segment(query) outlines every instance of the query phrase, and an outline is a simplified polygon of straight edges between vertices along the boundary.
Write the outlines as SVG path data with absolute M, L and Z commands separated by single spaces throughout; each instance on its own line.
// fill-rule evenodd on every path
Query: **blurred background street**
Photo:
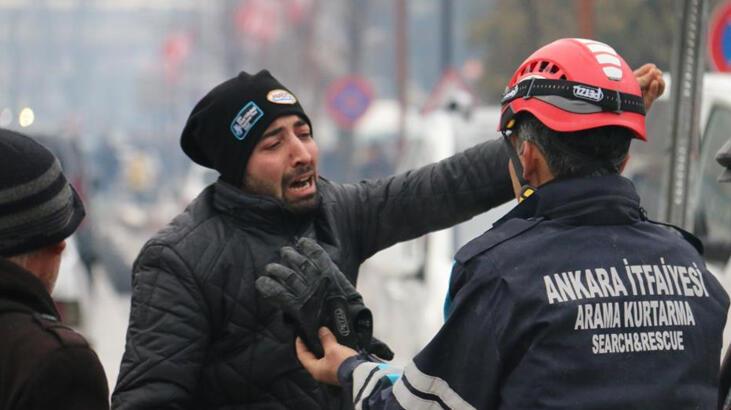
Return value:
M 130 268 L 141 246 L 218 176 L 212 171 L 191 165 L 179 147 L 179 136 L 191 108 L 213 86 L 243 70 L 251 73 L 266 68 L 292 89 L 313 121 L 314 136 L 320 148 L 320 174 L 341 183 L 385 176 L 435 161 L 487 139 L 496 137 L 499 98 L 514 68 L 535 48 L 561 37 L 589 37 L 612 44 L 634 68 L 651 61 L 668 74 L 666 94 L 648 116 L 649 143 L 632 145 L 633 159 L 626 174 L 635 181 L 650 217 L 661 220 L 670 219 L 672 175 L 678 165 L 669 159 L 676 146 L 671 140 L 673 117 L 672 79 L 683 44 L 683 0 L 350 0 L 338 1 L 308 0 L 0 0 L 0 127 L 16 129 L 38 138 L 61 158 L 64 169 L 87 203 L 89 216 L 71 244 L 54 296 L 67 322 L 87 335 L 100 357 L 112 387 L 116 381 L 129 312 Z M 396 363 L 406 362 L 438 329 L 453 253 L 512 207 L 511 203 L 456 227 L 384 251 L 364 264 L 358 286 L 374 311 L 377 336 L 392 345 L 397 353 Z M 724 0 L 703 1 L 703 46 L 695 51 L 705 80 L 699 84 L 698 117 L 688 128 L 689 179 L 683 195 L 682 224 L 706 240 L 708 262 L 725 284 L 731 282 L 725 272 L 731 249 L 731 189 L 714 182 L 721 169 L 711 158 L 729 136 L 731 117 L 731 78 L 712 65 L 706 32 L 716 8 L 729 4 Z M 722 47 L 731 62 L 731 29 Z

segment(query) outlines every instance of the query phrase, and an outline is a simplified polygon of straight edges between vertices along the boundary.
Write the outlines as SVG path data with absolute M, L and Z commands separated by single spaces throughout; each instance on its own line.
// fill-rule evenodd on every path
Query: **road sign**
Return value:
M 726 1 L 718 6 L 714 12 L 709 29 L 709 52 L 714 68 L 718 71 L 731 72 L 731 1 Z
M 352 129 L 355 123 L 367 110 L 373 98 L 373 90 L 369 83 L 365 78 L 355 75 L 350 75 L 341 78 L 333 83 L 328 89 L 326 98 L 328 111 L 339 126 L 346 129 Z
M 451 102 L 457 102 L 457 100 L 471 106 L 477 100 L 475 95 L 459 73 L 453 69 L 449 69 L 443 73 L 436 86 L 434 87 L 421 111 L 424 115 L 437 109 L 442 108 L 446 108 L 447 104 Z

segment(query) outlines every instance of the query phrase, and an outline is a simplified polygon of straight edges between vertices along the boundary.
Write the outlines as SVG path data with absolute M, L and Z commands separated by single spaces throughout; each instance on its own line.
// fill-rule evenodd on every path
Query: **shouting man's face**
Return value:
M 283 200 L 289 209 L 295 212 L 306 212 L 317 207 L 319 198 L 317 194 L 317 171 L 318 149 L 312 137 L 310 127 L 306 121 L 296 115 L 289 115 L 278 118 L 271 123 L 254 149 L 248 161 L 243 186 L 244 191 L 255 194 L 274 197 Z

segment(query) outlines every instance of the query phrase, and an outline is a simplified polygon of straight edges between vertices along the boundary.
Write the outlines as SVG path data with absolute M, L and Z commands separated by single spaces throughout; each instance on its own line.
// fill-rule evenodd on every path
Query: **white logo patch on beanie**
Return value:
M 288 105 L 295 104 L 297 101 L 294 95 L 287 91 L 282 89 L 277 89 L 270 91 L 267 95 L 267 100 L 273 103 L 278 104 L 286 104 Z
M 264 113 L 259 106 L 252 101 L 250 101 L 242 108 L 231 123 L 230 129 L 236 139 L 240 140 L 244 140 L 256 123 L 263 117 Z

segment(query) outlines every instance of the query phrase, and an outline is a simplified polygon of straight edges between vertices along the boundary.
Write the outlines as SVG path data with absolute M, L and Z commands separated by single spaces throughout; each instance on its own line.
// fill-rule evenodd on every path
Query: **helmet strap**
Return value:
M 551 96 L 561 97 L 567 100 L 579 101 L 595 107 L 598 112 L 612 112 L 618 114 L 629 112 L 645 115 L 644 101 L 641 95 L 628 94 L 616 90 L 593 86 L 589 84 L 566 80 L 540 79 L 533 78 L 529 80 L 521 81 L 505 92 L 500 102 L 503 107 L 518 98 L 529 99 L 534 97 Z M 565 107 L 558 106 L 566 111 L 573 112 L 569 106 Z M 556 100 L 551 105 L 557 105 Z
M 508 154 L 513 166 L 516 176 L 521 187 L 521 191 L 517 201 L 519 203 L 531 196 L 536 190 L 536 188 L 530 185 L 528 181 L 523 176 L 523 168 L 515 147 L 511 143 L 509 135 L 504 131 L 502 130 L 503 140 L 506 145 Z

